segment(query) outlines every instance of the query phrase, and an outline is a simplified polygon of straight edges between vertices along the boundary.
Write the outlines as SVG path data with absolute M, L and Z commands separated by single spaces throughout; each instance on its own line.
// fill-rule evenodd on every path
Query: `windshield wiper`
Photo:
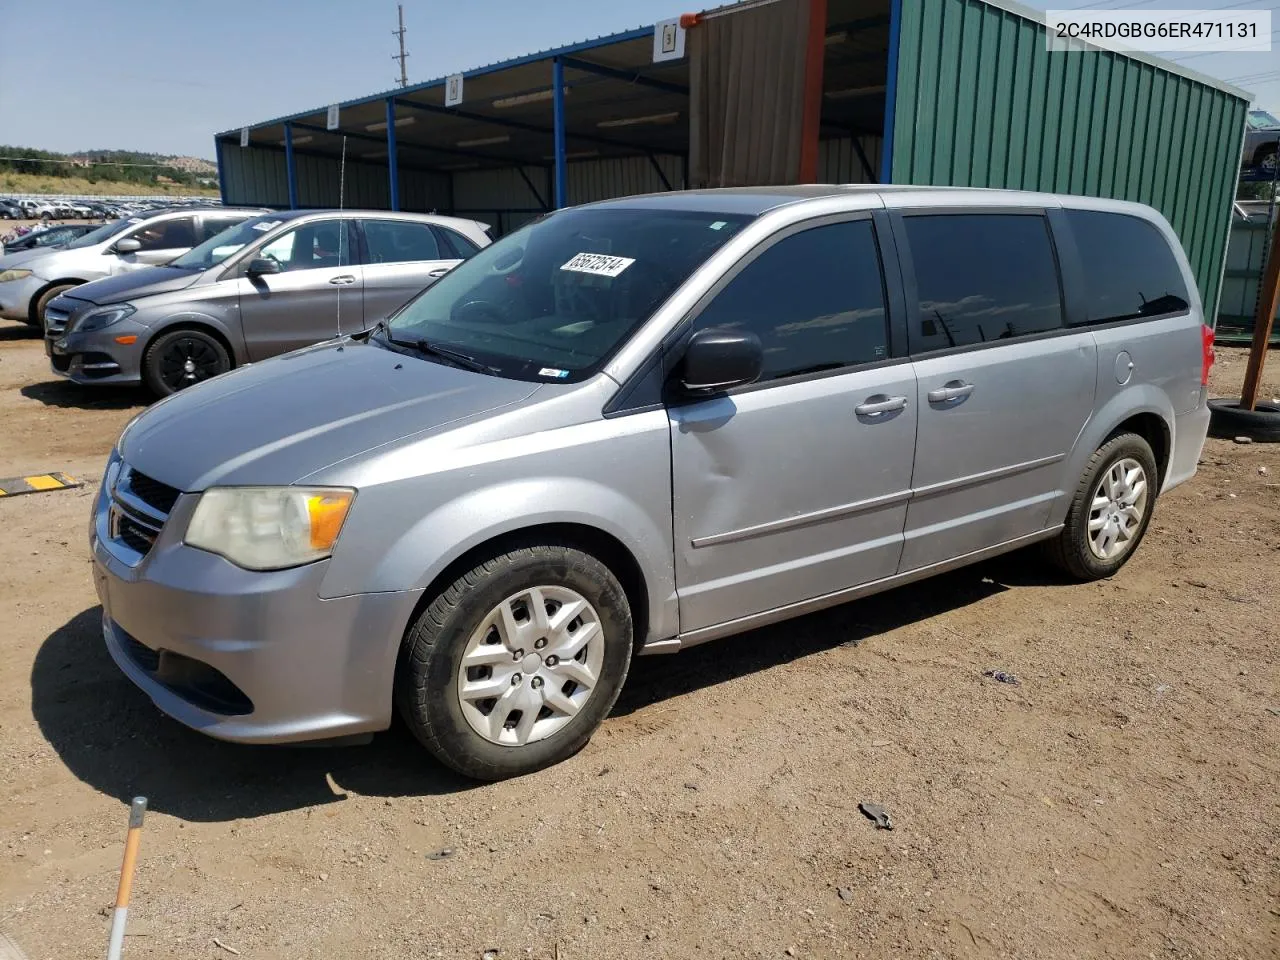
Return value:
M 389 342 L 398 346 L 412 348 L 425 355 L 440 357 L 451 362 L 457 366 L 479 373 L 497 373 L 496 369 L 464 353 L 432 343 L 423 337 L 399 338 L 388 335 L 387 338 Z

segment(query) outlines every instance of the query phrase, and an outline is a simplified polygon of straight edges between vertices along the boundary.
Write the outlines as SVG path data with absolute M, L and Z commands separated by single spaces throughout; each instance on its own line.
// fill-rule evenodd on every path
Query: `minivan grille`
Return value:
M 128 476 L 128 489 L 136 497 L 148 506 L 164 515 L 170 513 L 181 492 L 135 470 L 130 470 Z

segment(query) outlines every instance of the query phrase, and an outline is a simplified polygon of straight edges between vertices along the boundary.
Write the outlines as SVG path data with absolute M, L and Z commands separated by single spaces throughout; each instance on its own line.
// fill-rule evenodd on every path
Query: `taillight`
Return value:
M 1202 325 L 1202 363 L 1201 386 L 1207 386 L 1209 382 L 1210 372 L 1215 360 L 1215 354 L 1213 346 L 1215 334 L 1213 328 L 1207 325 Z

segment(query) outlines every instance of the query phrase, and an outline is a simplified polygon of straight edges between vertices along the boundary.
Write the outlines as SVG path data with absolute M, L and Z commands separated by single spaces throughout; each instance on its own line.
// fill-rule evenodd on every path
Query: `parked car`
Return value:
M 374 329 L 250 366 L 178 394 L 137 416 L 118 439 L 98 493 L 90 539 L 107 649 L 121 670 L 173 718 L 223 740 L 277 742 L 366 734 L 389 726 L 394 704 L 428 751 L 463 774 L 487 780 L 527 773 L 578 751 L 615 703 L 634 653 L 665 653 L 863 596 L 1037 542 L 1071 578 L 1112 577 L 1140 543 L 1160 494 L 1193 476 L 1205 436 L 1211 344 L 1193 274 L 1169 224 L 1150 207 L 1108 200 L 991 190 L 810 186 L 674 193 L 617 200 L 556 212 L 486 247 Z
M 1245 166 L 1250 166 L 1260 169 L 1266 174 L 1270 174 L 1274 171 L 1277 160 L 1277 151 L 1280 146 L 1280 120 L 1264 110 L 1250 110 L 1247 115 L 1247 122 L 1243 154 Z
M 92 224 L 65 224 L 34 231 L 24 236 L 0 245 L 0 256 L 25 250 L 62 245 L 82 236 L 94 228 Z
M 0 198 L 0 219 L 7 219 L 12 220 L 25 219 L 25 215 L 22 209 L 17 202 L 4 198 Z
M 267 214 L 246 220 L 208 240 L 166 266 L 105 279 L 71 289 L 50 302 L 46 309 L 46 343 L 54 371 L 81 383 L 142 383 L 161 397 L 241 365 L 372 326 L 489 242 L 484 223 L 447 217 L 372 211 L 332 210 Z
M 25 219 L 38 219 L 49 220 L 57 218 L 57 209 L 49 203 L 28 198 L 24 198 L 17 201 Z
M 82 283 L 170 262 L 207 237 L 263 211 L 220 208 L 209 212 L 164 211 L 147 216 L 131 217 L 102 225 L 62 248 L 45 252 L 37 258 L 25 260 L 19 268 L 0 257 L 0 316 L 39 326 L 49 302 L 59 295 Z

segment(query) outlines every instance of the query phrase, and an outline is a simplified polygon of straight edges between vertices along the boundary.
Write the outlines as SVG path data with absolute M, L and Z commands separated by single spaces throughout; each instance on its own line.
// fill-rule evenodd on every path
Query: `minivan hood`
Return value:
M 192 285 L 203 271 L 197 268 L 177 268 L 157 266 L 89 282 L 76 287 L 69 294 L 77 299 L 87 300 L 97 304 L 107 304 L 179 290 Z
M 368 343 L 347 341 L 322 344 L 237 370 L 166 398 L 136 417 L 119 439 L 119 453 L 128 464 L 154 479 L 189 493 L 218 485 L 287 485 L 334 463 L 410 435 L 421 435 L 530 397 L 540 384 L 497 378 L 396 353 Z

